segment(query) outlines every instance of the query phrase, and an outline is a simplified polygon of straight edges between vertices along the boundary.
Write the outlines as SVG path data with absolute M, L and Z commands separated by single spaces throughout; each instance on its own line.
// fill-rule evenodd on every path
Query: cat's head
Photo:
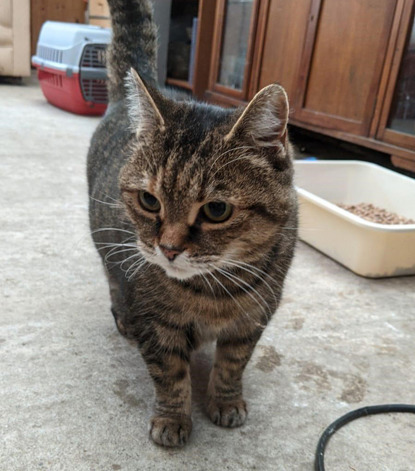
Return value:
M 146 260 L 163 268 L 168 276 L 183 279 L 213 271 L 218 267 L 230 266 L 234 263 L 251 263 L 267 254 L 278 241 L 295 207 L 295 198 L 292 183 L 292 169 L 290 145 L 287 136 L 288 104 L 286 94 L 282 87 L 275 84 L 267 86 L 256 95 L 244 110 L 227 110 L 190 101 L 177 101 L 166 98 L 156 91 L 149 92 L 135 72 L 131 71 L 127 80 L 128 96 L 128 109 L 132 131 L 135 135 L 130 158 L 120 174 L 121 193 L 129 216 L 137 231 L 137 245 Z

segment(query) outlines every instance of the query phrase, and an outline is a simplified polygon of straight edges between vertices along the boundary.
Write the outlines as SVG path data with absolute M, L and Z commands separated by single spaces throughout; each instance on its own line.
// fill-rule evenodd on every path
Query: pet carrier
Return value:
M 111 29 L 96 26 L 48 21 L 42 27 L 38 41 L 36 55 L 32 57 L 32 63 L 38 71 L 38 78 L 43 92 L 47 100 L 52 104 L 58 107 L 78 114 L 91 115 L 99 115 L 105 112 L 108 102 L 106 83 L 107 76 L 105 62 L 105 51 L 111 37 Z

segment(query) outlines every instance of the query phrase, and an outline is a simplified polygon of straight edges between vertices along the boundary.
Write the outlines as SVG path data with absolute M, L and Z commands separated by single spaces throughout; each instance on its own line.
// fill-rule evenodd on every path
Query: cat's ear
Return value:
M 137 72 L 132 67 L 125 80 L 127 105 L 128 113 L 130 120 L 130 126 L 132 131 L 136 133 L 138 137 L 152 134 L 156 131 L 163 131 L 165 127 L 164 119 L 154 100 Z
M 261 147 L 279 147 L 286 144 L 287 127 L 289 108 L 287 95 L 283 87 L 277 84 L 272 84 L 267 86 L 258 92 L 247 106 L 230 131 L 225 137 L 226 142 L 234 139 L 238 141 L 249 141 L 254 145 Z

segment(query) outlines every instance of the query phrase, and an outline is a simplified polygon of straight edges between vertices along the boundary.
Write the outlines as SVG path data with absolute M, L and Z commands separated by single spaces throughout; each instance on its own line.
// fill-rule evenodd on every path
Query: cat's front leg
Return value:
M 214 365 L 211 372 L 208 389 L 208 413 L 213 423 L 217 425 L 228 427 L 236 427 L 240 426 L 245 422 L 247 415 L 247 407 L 242 394 L 242 378 L 243 372 L 253 352 L 255 346 L 261 334 L 262 329 L 258 329 L 248 334 L 242 335 L 233 334 L 233 336 L 218 338 L 216 349 Z
M 177 330 L 169 334 L 152 336 L 147 342 L 141 343 L 140 350 L 145 361 L 155 386 L 156 398 L 153 417 L 150 422 L 150 435 L 153 441 L 160 445 L 172 447 L 183 446 L 188 440 L 192 429 L 191 410 L 191 392 L 190 369 L 189 365 L 191 350 L 185 333 Z M 160 332 L 161 327 L 157 326 L 155 330 Z

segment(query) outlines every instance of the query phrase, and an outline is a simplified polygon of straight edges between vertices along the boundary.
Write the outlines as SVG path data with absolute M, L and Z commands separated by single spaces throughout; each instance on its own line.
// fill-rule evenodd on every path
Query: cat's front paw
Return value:
M 164 416 L 154 416 L 150 422 L 150 436 L 155 443 L 168 447 L 178 447 L 186 444 L 190 435 L 192 428 L 192 421 L 190 417 L 185 415 L 171 416 L 162 415 Z
M 208 413 L 213 423 L 220 426 L 227 427 L 238 427 L 244 424 L 247 416 L 247 409 L 246 402 L 242 399 L 228 402 L 222 402 L 214 400 L 210 400 L 208 406 Z

